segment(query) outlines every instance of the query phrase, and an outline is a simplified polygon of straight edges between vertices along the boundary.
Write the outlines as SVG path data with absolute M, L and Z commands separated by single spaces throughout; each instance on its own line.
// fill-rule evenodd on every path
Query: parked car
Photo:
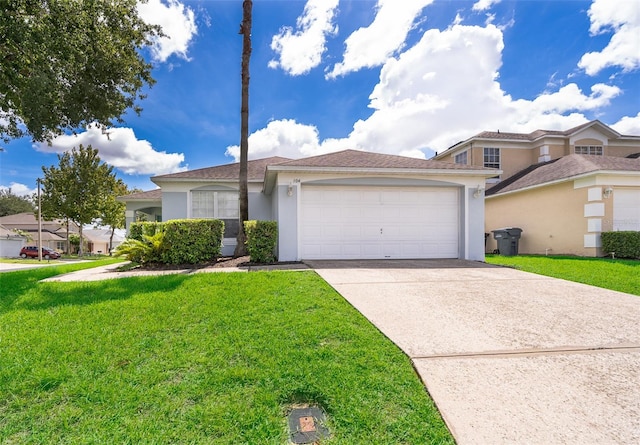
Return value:
M 38 250 L 37 246 L 23 246 L 20 252 L 20 257 L 25 258 L 38 258 Z M 56 251 L 47 247 L 42 247 L 42 258 L 49 260 L 50 259 L 58 259 L 61 255 Z

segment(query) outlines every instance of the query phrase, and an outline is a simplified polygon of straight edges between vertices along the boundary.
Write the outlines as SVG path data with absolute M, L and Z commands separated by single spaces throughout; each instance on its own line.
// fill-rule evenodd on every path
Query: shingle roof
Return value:
M 238 182 L 239 174 L 239 163 L 223 165 L 175 173 L 152 177 L 152 181 L 170 179 L 168 180 L 179 179 L 233 181 Z M 266 167 L 268 165 L 279 164 L 286 161 L 290 161 L 292 159 L 280 157 L 271 157 L 267 158 L 248 161 L 247 165 L 248 181 L 263 181 Z
M 482 170 L 482 167 L 457 164 L 440 161 L 420 159 L 394 155 L 375 153 L 357 150 L 345 150 L 343 151 L 320 155 L 281 163 L 276 166 L 281 167 L 333 168 L 395 169 L 464 170 Z
M 520 177 L 506 186 L 501 188 L 497 192 L 490 190 L 487 191 L 487 195 L 496 195 L 530 187 L 547 183 L 554 182 L 598 171 L 621 171 L 640 172 L 640 159 L 635 159 L 607 156 L 585 155 L 571 154 L 554 161 L 549 162 L 541 165 Z
M 120 196 L 117 198 L 128 201 L 133 201 L 137 200 L 142 201 L 150 201 L 148 200 L 160 201 L 162 198 L 162 192 L 160 188 L 152 190 L 134 193 L 127 195 Z

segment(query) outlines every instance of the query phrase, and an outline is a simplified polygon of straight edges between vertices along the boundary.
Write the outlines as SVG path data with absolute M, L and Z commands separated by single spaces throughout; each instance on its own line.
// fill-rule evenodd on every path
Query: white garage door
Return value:
M 390 187 L 302 186 L 301 202 L 301 258 L 306 259 L 368 259 L 459 258 L 459 194 L 457 188 Z
M 620 189 L 616 188 L 613 195 L 614 199 L 613 220 L 613 231 L 640 231 L 640 190 L 626 189 Z

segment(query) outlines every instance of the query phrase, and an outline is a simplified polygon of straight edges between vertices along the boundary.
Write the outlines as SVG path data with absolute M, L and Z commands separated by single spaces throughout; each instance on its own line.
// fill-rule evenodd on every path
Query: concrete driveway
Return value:
M 465 444 L 640 444 L 640 297 L 490 265 L 459 260 L 424 260 L 420 261 L 313 261 L 306 262 L 410 357 L 458 443 Z

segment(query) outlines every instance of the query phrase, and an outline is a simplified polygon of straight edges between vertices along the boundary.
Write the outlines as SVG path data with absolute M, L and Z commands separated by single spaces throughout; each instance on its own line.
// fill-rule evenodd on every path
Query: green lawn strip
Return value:
M 39 283 L 18 291 L 0 316 L 0 437 L 11 443 L 166 443 L 287 444 L 286 410 L 299 403 L 316 403 L 326 411 L 333 436 L 329 443 L 351 444 L 358 443 L 381 444 L 454 443 L 452 438 L 406 356 L 313 272 L 251 272 L 141 277 L 85 283 Z
M 486 259 L 487 263 L 511 267 L 521 270 L 534 273 L 568 280 L 636 295 L 640 295 L 640 261 L 602 258 L 590 258 L 559 256 L 528 256 L 524 255 L 510 256 L 487 255 Z

